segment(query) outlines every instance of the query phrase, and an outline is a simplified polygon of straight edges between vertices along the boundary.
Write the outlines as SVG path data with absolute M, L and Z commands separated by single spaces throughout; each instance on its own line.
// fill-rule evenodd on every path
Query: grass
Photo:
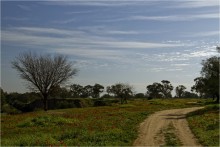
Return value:
M 175 132 L 175 129 L 173 125 L 171 123 L 168 127 L 163 130 L 164 138 L 166 139 L 164 139 L 165 141 L 165 145 L 163 146 L 180 146 L 182 145 L 180 141 Z
M 220 105 L 216 104 L 214 105 L 209 105 L 207 106 L 203 109 L 193 112 L 189 114 L 187 119 L 189 123 L 189 125 L 192 131 L 198 139 L 198 140 L 202 145 L 207 146 L 219 146 L 219 106 Z
M 12 115 L 1 115 L 1 145 L 4 146 L 72 146 L 123 146 L 131 146 L 133 142 L 137 137 L 137 132 L 139 124 L 150 114 L 157 111 L 168 109 L 190 107 L 202 104 L 188 103 L 190 101 L 196 102 L 199 99 L 183 99 L 161 100 L 156 99 L 151 101 L 143 100 L 133 100 L 128 102 L 130 103 L 123 105 L 115 104 L 112 106 L 68 109 L 52 110 L 45 112 L 41 111 Z

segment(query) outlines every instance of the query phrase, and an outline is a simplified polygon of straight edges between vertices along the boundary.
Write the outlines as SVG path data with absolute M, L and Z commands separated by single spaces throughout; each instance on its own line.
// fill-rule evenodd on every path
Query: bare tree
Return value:
M 48 97 L 53 88 L 66 82 L 76 74 L 78 70 L 72 67 L 72 62 L 68 61 L 66 56 L 60 55 L 50 56 L 52 55 L 40 55 L 34 54 L 30 52 L 26 52 L 22 54 L 21 54 L 13 61 L 12 62 L 12 67 L 18 71 L 21 78 L 27 81 L 28 81 L 28 85 L 31 90 L 38 90 L 41 94 L 43 98 L 44 110 L 47 111 L 48 107 Z

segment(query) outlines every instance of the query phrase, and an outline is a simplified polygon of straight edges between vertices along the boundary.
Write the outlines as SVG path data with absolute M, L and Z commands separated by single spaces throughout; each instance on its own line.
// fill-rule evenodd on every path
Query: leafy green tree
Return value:
M 65 56 L 59 55 L 52 56 L 50 55 L 39 55 L 29 52 L 21 54 L 12 62 L 12 67 L 17 70 L 20 75 L 20 77 L 28 82 L 29 84 L 28 88 L 35 91 L 36 90 L 40 92 L 42 96 L 43 99 L 44 109 L 46 112 L 48 109 L 48 97 L 50 94 L 53 88 L 66 82 L 71 78 L 77 73 L 77 69 L 73 68 L 72 66 L 72 62 L 69 62 Z
M 101 97 L 100 96 L 100 92 L 101 94 L 104 90 L 104 86 L 103 86 L 99 84 L 95 84 L 93 87 L 93 91 L 91 92 L 93 92 L 92 97 L 97 98 Z
M 145 98 L 145 94 L 143 93 L 137 93 L 137 95 L 136 93 L 134 97 L 137 98 Z
M 196 78 L 194 81 L 196 82 L 192 89 L 193 90 L 201 94 L 201 93 L 205 95 L 212 95 L 212 97 L 216 97 L 216 102 L 219 102 L 219 90 L 220 92 L 219 85 L 219 65 L 220 57 L 214 56 L 212 57 L 202 61 L 201 77 Z
M 184 96 L 185 91 L 186 87 L 182 85 L 180 85 L 175 88 L 176 93 L 176 97 L 181 98 Z
M 171 93 L 173 89 L 173 87 L 171 83 L 169 83 L 171 82 L 167 80 L 163 80 L 161 81 L 162 85 L 161 91 L 164 98 L 172 98 L 172 94 Z
M 133 94 L 133 87 L 128 84 L 120 83 L 116 83 L 118 84 L 113 85 L 109 88 L 109 92 L 113 93 L 115 96 L 120 98 L 121 102 L 121 104 L 126 103 L 127 103 L 127 98 L 131 97 Z
M 106 89 L 107 94 L 110 95 L 112 92 L 113 94 L 112 87 L 111 86 L 107 86 Z
M 103 94 L 101 98 L 112 98 L 112 96 L 108 94 L 104 94 L 104 96 Z
M 217 102 L 219 102 L 219 89 L 220 91 L 219 86 L 219 65 L 220 57 L 214 56 L 206 60 L 203 60 L 202 63 L 202 67 L 203 65 L 201 72 L 202 77 L 204 77 L 205 81 L 207 88 L 206 86 L 207 93 L 212 94 L 214 98 L 215 97 L 217 98 L 216 101 Z
M 217 46 L 216 49 L 220 54 L 220 46 Z
M 13 104 L 14 101 L 20 99 L 20 95 L 22 95 L 16 92 L 11 92 L 13 93 L 8 93 L 6 96 L 6 102 L 10 104 Z M 23 98 L 22 99 L 23 101 Z
M 50 96 L 54 98 L 70 98 L 71 97 L 71 93 L 70 90 L 66 89 L 68 88 L 62 87 L 59 85 L 57 85 L 54 87 L 53 88 L 51 91 L 51 92 Z
M 183 98 L 198 98 L 198 95 L 194 93 L 187 91 L 185 91 L 183 95 Z
M 162 98 L 163 96 L 162 92 L 163 86 L 162 84 L 155 82 L 151 85 L 149 85 L 145 88 L 147 89 L 147 93 L 146 93 L 149 98 Z
M 2 109 L 4 104 L 6 104 L 6 100 L 5 93 L 1 87 L 0 89 L 1 95 L 0 99 L 1 97 L 1 111 Z
M 202 77 L 198 77 L 194 79 L 195 85 L 194 84 L 191 88 L 191 91 L 196 91 L 194 92 L 198 93 L 200 98 L 205 97 L 206 93 L 206 79 L 205 79 Z
M 73 98 L 78 98 L 82 96 L 83 95 L 83 91 L 84 89 L 82 88 L 84 87 L 78 84 L 72 84 L 70 87 L 70 91 Z
M 89 85 L 83 87 L 82 97 L 84 98 L 91 97 L 93 93 L 93 86 Z

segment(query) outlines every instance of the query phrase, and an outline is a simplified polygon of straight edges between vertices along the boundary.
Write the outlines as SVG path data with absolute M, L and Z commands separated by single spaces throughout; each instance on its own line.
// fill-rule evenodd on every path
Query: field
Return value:
M 116 145 L 131 146 L 133 142 L 137 137 L 138 133 L 138 125 L 150 114 L 156 111 L 175 108 L 180 108 L 204 105 L 204 102 L 198 99 L 179 99 L 161 100 L 157 99 L 148 101 L 139 99 L 141 100 L 136 100 L 130 101 L 126 104 L 122 105 L 116 104 L 112 106 L 99 107 L 79 108 L 67 109 L 51 110 L 47 112 L 41 111 L 12 115 L 1 115 L 1 145 L 6 146 L 70 146 L 111 146 Z

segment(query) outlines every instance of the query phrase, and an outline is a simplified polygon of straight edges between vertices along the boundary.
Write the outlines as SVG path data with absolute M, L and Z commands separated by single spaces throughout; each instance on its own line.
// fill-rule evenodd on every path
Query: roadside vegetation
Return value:
M 192 131 L 198 139 L 198 140 L 202 145 L 207 146 L 219 146 L 220 142 L 219 141 L 219 104 L 209 104 L 203 109 L 193 112 L 189 114 L 187 119 L 189 123 L 189 127 L 190 127 Z
M 164 129 L 162 133 L 164 134 L 164 139 L 165 137 L 164 142 L 165 140 L 165 145 L 163 146 L 180 146 L 182 145 L 181 142 L 177 136 L 175 132 L 175 128 L 174 128 L 173 124 L 171 124 L 166 128 Z
M 1 120 L 1 146 L 53 146 L 57 145 L 86 146 L 107 146 L 118 145 L 131 146 L 134 140 L 137 138 L 138 132 L 137 132 L 139 124 L 150 114 L 156 111 L 168 109 L 189 107 L 202 105 L 204 102 L 197 103 L 198 99 L 169 99 L 163 100 L 159 99 L 151 100 L 136 99 L 128 102 L 128 104 L 121 105 L 116 103 L 111 106 L 96 107 L 50 110 L 46 112 L 40 111 L 11 115 L 3 114 Z M 188 103 L 189 101 L 195 103 Z

